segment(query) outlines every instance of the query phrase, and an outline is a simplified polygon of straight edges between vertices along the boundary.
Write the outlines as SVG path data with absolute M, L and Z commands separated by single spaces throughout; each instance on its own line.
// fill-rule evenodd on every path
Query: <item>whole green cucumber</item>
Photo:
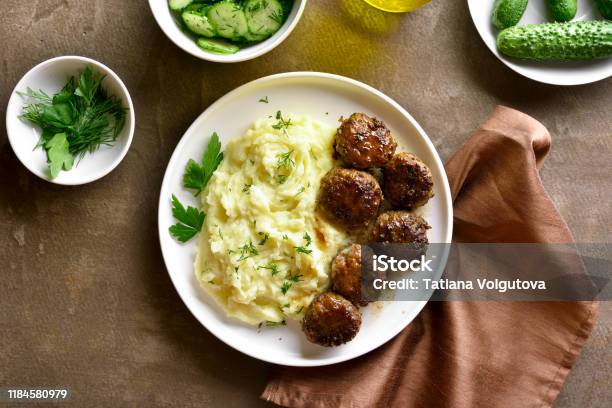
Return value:
M 548 0 L 548 6 L 554 20 L 558 22 L 567 22 L 572 20 L 575 16 L 577 12 L 577 0 Z
M 609 20 L 612 20 L 612 0 L 595 0 L 595 1 L 600 12 L 603 17 Z
M 528 3 L 528 0 L 495 0 L 492 16 L 492 23 L 499 29 L 503 29 L 514 26 L 519 22 L 524 13 Z
M 545 60 L 587 60 L 612 56 L 612 22 L 601 20 L 594 21 L 583 21 L 567 23 L 549 23 L 510 27 L 500 32 L 497 41 L 498 50 L 507 56 L 524 59 Z

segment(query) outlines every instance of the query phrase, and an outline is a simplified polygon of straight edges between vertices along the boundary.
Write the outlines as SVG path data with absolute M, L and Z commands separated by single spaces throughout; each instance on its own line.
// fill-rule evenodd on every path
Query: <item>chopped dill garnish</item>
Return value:
M 252 186 L 252 184 L 244 184 L 242 191 L 243 192 L 247 194 L 250 194 L 250 190 Z
M 296 252 L 300 253 L 307 254 L 307 255 L 312 254 L 312 250 L 307 248 L 308 247 L 301 246 L 297 246 L 299 247 L 294 247 L 296 251 Z
M 270 14 L 269 18 L 276 22 L 277 24 L 282 25 L 284 20 L 283 15 L 275 10 L 274 12 Z
M 290 281 L 294 283 L 297 283 L 302 281 L 303 275 L 299 274 L 293 275 L 289 274 L 287 278 Z
M 302 186 L 295 195 L 295 196 L 299 196 L 300 194 L 304 193 L 305 189 L 306 188 Z
M 278 179 L 278 183 L 282 185 L 283 184 L 286 182 L 287 178 L 287 176 L 285 175 L 279 175 L 277 177 Z
M 306 242 L 306 245 L 302 246 L 297 246 L 293 248 L 299 253 L 307 254 L 311 254 L 312 250 L 307 247 L 310 247 L 312 243 L 312 239 L 310 235 L 306 232 L 305 231 L 303 238 Z
M 282 167 L 289 168 L 293 167 L 297 164 L 295 162 L 291 157 L 292 153 L 293 155 L 294 150 L 290 150 L 290 151 L 280 154 L 277 155 L 277 169 L 284 168 Z
M 286 294 L 289 290 L 291 288 L 292 284 L 291 282 L 285 281 L 281 287 L 281 292 L 282 290 L 283 295 L 287 295 Z
M 274 276 L 280 272 L 278 265 L 274 263 L 271 263 L 265 266 L 258 266 L 257 269 L 263 269 L 270 270 L 272 275 L 273 276 Z
M 236 260 L 239 262 L 243 261 L 249 258 L 260 254 L 258 252 L 257 250 L 253 244 L 250 240 L 249 243 L 244 245 L 243 246 L 239 248 L 241 256 Z
M 258 99 L 260 100 L 257 102 L 264 103 L 268 104 L 269 102 L 268 96 L 265 96 L 265 98 Z
M 260 246 L 265 244 L 269 238 L 269 234 L 264 232 L 258 232 L 258 236 L 262 237 L 260 241 L 258 243 Z
M 303 275 L 300 274 L 294 275 L 289 274 L 281 287 L 281 290 L 284 295 L 288 292 L 293 285 L 293 284 L 301 282 L 302 280 Z
M 277 122 L 271 127 L 277 130 L 282 130 L 285 135 L 288 136 L 288 128 L 292 125 L 290 117 L 289 119 L 285 119 L 282 115 L 281 111 L 277 111 L 275 118 L 276 118 Z

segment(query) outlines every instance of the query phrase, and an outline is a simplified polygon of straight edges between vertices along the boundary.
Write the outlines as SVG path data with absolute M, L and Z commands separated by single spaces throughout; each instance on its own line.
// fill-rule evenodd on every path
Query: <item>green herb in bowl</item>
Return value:
M 105 76 L 88 67 L 76 78 L 72 76 L 57 94 L 51 96 L 41 90 L 37 91 L 28 88 L 26 92 L 19 94 L 28 99 L 23 107 L 21 117 L 39 127 L 42 131 L 38 146 L 46 150 L 51 178 L 56 178 L 61 170 L 67 171 L 71 169 L 75 160 L 79 160 L 87 153 L 94 153 L 101 145 L 113 145 L 125 124 L 127 109 L 123 107 L 120 99 L 107 93 L 101 85 Z
M 293 5 L 293 0 L 168 0 L 169 7 L 186 33 L 192 37 L 198 46 L 205 51 L 220 54 L 232 54 L 238 52 L 243 46 L 263 41 L 275 34 L 283 25 L 287 19 Z

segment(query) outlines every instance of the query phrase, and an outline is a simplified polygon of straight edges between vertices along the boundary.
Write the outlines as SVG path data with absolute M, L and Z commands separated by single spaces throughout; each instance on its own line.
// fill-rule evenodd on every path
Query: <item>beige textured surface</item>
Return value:
M 612 196 L 612 80 L 575 88 L 561 88 L 536 84 L 513 73 L 495 59 L 478 38 L 464 1 L 438 0 L 413 15 L 398 16 L 372 12 L 358 0 L 311 0 L 301 23 L 287 41 L 270 54 L 245 64 L 223 65 L 199 61 L 176 48 L 157 27 L 144 0 L 43 0 L 33 1 L 5 0 L 0 15 L 0 98 L 4 108 L 14 84 L 33 65 L 52 56 L 77 53 L 105 62 L 125 80 L 135 102 L 137 125 L 134 143 L 124 162 L 110 176 L 90 185 L 74 188 L 53 186 L 32 176 L 14 157 L 5 135 L 0 138 L 0 264 L 3 275 L 0 290 L 0 385 L 67 385 L 73 390 L 72 405 L 93 407 L 112 406 L 266 406 L 257 400 L 269 366 L 235 352 L 209 334 L 186 310 L 172 286 L 162 262 L 157 239 L 156 220 L 158 193 L 165 166 L 182 133 L 204 108 L 234 87 L 267 74 L 296 70 L 317 70 L 342 74 L 367 82 L 392 96 L 408 109 L 427 131 L 445 160 L 498 103 L 518 108 L 543 122 L 553 134 L 553 149 L 543 169 L 543 181 L 580 242 L 611 242 Z M 557 402 L 558 407 L 608 406 L 612 398 L 612 303 L 601 306 L 600 321 Z

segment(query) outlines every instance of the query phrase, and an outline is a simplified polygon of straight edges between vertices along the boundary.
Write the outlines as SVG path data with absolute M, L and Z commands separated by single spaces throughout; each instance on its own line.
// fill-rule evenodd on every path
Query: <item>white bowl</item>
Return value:
M 589 61 L 531 61 L 509 58 L 501 54 L 497 48 L 497 37 L 499 30 L 492 25 L 491 18 L 494 1 L 468 0 L 468 6 L 474 23 L 481 37 L 491 52 L 507 66 L 519 74 L 536 81 L 548 84 L 565 86 L 586 84 L 609 78 L 612 74 L 612 58 L 600 59 Z M 545 23 L 552 21 L 545 1 L 530 1 L 518 25 Z M 574 21 L 596 19 L 601 18 L 592 0 L 578 0 L 578 11 Z
M 76 56 L 62 56 L 45 61 L 31 69 L 17 84 L 9 100 L 7 108 L 6 124 L 9 141 L 13 150 L 18 158 L 32 173 L 45 180 L 53 183 L 65 185 L 76 185 L 85 184 L 101 178 L 111 172 L 124 158 L 130 146 L 133 137 L 135 126 L 135 115 L 132 101 L 127 89 L 118 76 L 106 66 L 92 59 Z M 42 148 L 36 148 L 41 133 L 38 127 L 20 117 L 25 100 L 18 92 L 25 92 L 28 87 L 37 91 L 41 89 L 51 96 L 63 88 L 70 76 L 78 76 L 87 66 L 91 66 L 95 70 L 106 75 L 102 85 L 109 93 L 121 99 L 124 107 L 128 108 L 125 125 L 123 129 L 112 146 L 102 146 L 94 153 L 87 153 L 80 161 L 76 160 L 73 168 L 69 171 L 62 171 L 55 179 L 51 179 L 49 174 L 46 154 Z
M 281 28 L 271 37 L 261 42 L 241 48 L 237 53 L 228 55 L 218 54 L 205 51 L 198 47 L 193 38 L 186 34 L 177 23 L 169 8 L 167 0 L 149 0 L 149 4 L 153 14 L 159 26 L 169 39 L 179 47 L 190 54 L 201 59 L 215 62 L 230 63 L 239 62 L 253 59 L 270 51 L 284 41 L 294 29 L 301 17 L 306 5 L 307 0 L 295 0 L 291 11 L 287 19 Z

